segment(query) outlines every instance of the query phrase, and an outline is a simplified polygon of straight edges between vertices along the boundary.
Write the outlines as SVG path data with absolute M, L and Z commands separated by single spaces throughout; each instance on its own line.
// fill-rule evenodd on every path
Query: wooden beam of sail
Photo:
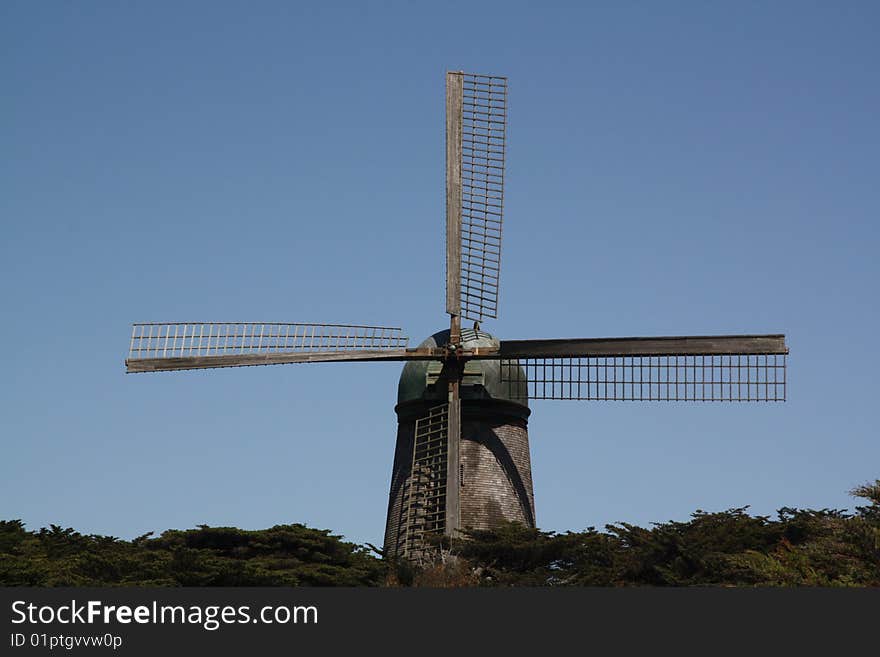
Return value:
M 461 525 L 461 472 L 460 468 L 461 460 L 461 408 L 460 387 L 463 374 L 463 368 L 456 364 L 457 376 L 451 378 L 448 387 L 448 415 L 447 438 L 448 446 L 446 484 L 445 533 L 449 538 L 457 538 Z
M 251 354 L 144 359 L 126 359 L 126 372 L 133 373 L 220 368 L 317 362 L 362 362 L 428 360 L 437 360 L 438 356 L 434 349 L 400 349 L 383 351 L 369 350 L 356 350 L 337 352 L 291 353 Z
M 559 339 L 535 340 L 501 340 L 499 351 L 493 358 L 604 356 L 640 356 L 659 355 L 784 354 L 788 353 L 784 335 L 780 334 L 764 335 L 681 336 Z
M 446 265 L 447 280 L 446 285 L 446 312 L 457 318 L 461 312 L 461 154 L 462 73 L 448 72 L 446 78 Z

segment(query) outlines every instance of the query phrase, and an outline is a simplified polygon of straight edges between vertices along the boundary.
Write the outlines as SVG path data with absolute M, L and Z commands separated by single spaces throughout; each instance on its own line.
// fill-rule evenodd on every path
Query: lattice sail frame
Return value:
M 612 356 L 549 358 L 535 358 L 501 361 L 501 380 L 512 398 L 522 398 L 527 388 L 530 399 L 645 401 L 786 401 L 786 354 L 713 354 L 708 355 Z
M 302 353 L 341 352 L 366 349 L 379 351 L 406 348 L 408 341 L 400 328 L 356 325 L 258 322 L 176 322 L 172 323 L 133 323 L 128 359 L 137 360 L 244 354 Z
M 498 287 L 500 278 L 507 112 L 507 79 L 504 77 L 462 73 L 461 142 L 461 317 L 477 321 L 498 317 Z

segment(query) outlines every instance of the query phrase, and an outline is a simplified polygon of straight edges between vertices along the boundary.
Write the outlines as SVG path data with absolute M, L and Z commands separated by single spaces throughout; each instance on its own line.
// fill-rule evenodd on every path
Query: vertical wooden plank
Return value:
M 446 76 L 446 205 L 447 227 L 446 261 L 447 269 L 447 298 L 446 302 L 447 312 L 457 320 L 461 310 L 461 189 L 462 173 L 461 169 L 462 149 L 461 135 L 462 125 L 462 110 L 463 76 L 462 72 L 448 72 Z
M 461 432 L 461 404 L 459 392 L 460 376 L 452 378 L 449 383 L 449 393 L 447 439 L 446 507 L 445 535 L 453 538 L 457 537 L 460 529 L 460 454 Z

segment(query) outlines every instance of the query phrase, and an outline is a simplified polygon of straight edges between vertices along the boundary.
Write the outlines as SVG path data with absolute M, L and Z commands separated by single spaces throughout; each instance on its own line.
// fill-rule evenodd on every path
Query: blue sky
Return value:
M 509 76 L 510 96 L 504 251 L 499 319 L 483 326 L 502 338 L 526 338 L 786 332 L 790 349 L 787 404 L 534 402 L 530 427 L 538 525 L 556 531 L 622 521 L 644 524 L 743 505 L 765 515 L 782 506 L 852 508 L 849 488 L 880 476 L 880 443 L 877 439 L 878 201 L 880 10 L 871 2 L 467 3 L 4 3 L 0 7 L 0 218 L 0 339 L 6 350 L 0 389 L 0 518 L 22 518 L 32 529 L 52 523 L 123 537 L 205 523 L 253 528 L 296 522 L 332 529 L 355 541 L 381 543 L 395 436 L 394 406 L 399 364 L 323 364 L 148 375 L 123 374 L 131 321 L 282 321 L 401 325 L 414 343 L 444 326 L 444 71 L 461 69 Z

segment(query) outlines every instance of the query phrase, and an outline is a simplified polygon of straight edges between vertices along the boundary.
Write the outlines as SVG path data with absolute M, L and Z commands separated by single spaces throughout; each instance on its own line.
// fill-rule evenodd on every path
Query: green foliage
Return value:
M 384 565 L 364 548 L 341 540 L 327 530 L 312 529 L 300 524 L 276 526 L 266 530 L 256 531 L 202 526 L 186 531 L 170 530 L 155 538 L 145 535 L 130 541 L 95 535 L 85 535 L 56 526 L 34 532 L 27 532 L 20 520 L 0 522 L 0 584 L 10 586 L 342 586 L 378 585 L 384 577 Z
M 591 528 L 577 533 L 554 534 L 511 524 L 489 531 L 469 531 L 467 540 L 456 545 L 459 555 L 469 562 L 480 586 L 499 586 L 880 586 L 880 480 L 854 489 L 851 494 L 869 500 L 869 505 L 856 507 L 855 515 L 833 509 L 805 510 L 783 507 L 774 518 L 748 515 L 746 506 L 715 513 L 695 512 L 689 521 L 657 523 L 648 529 L 624 523 L 607 526 L 604 533 Z
M 615 582 L 609 576 L 612 563 L 612 551 L 615 545 L 612 537 L 597 532 L 592 528 L 580 533 L 569 532 L 561 535 L 525 527 L 517 523 L 510 523 L 491 531 L 468 531 L 468 540 L 459 545 L 460 555 L 473 564 L 482 584 L 505 586 L 509 585 L 528 586 L 555 585 L 611 585 Z
M 546 586 L 880 586 L 880 484 L 879 480 L 853 489 L 852 494 L 868 502 L 851 513 L 832 509 L 810 510 L 782 507 L 775 518 L 749 515 L 746 507 L 711 513 L 697 510 L 687 522 L 655 523 L 649 529 L 619 522 L 600 531 L 590 527 L 583 531 L 558 534 L 511 523 L 490 531 L 467 531 L 467 540 L 437 542 L 435 559 L 423 559 L 420 564 L 377 560 L 365 547 L 342 541 L 339 536 L 299 524 L 278 526 L 258 531 L 202 526 L 187 531 L 169 530 L 157 537 L 146 534 L 129 541 L 111 537 L 81 534 L 55 525 L 28 532 L 20 520 L 0 521 L 0 586 L 242 586 Z

